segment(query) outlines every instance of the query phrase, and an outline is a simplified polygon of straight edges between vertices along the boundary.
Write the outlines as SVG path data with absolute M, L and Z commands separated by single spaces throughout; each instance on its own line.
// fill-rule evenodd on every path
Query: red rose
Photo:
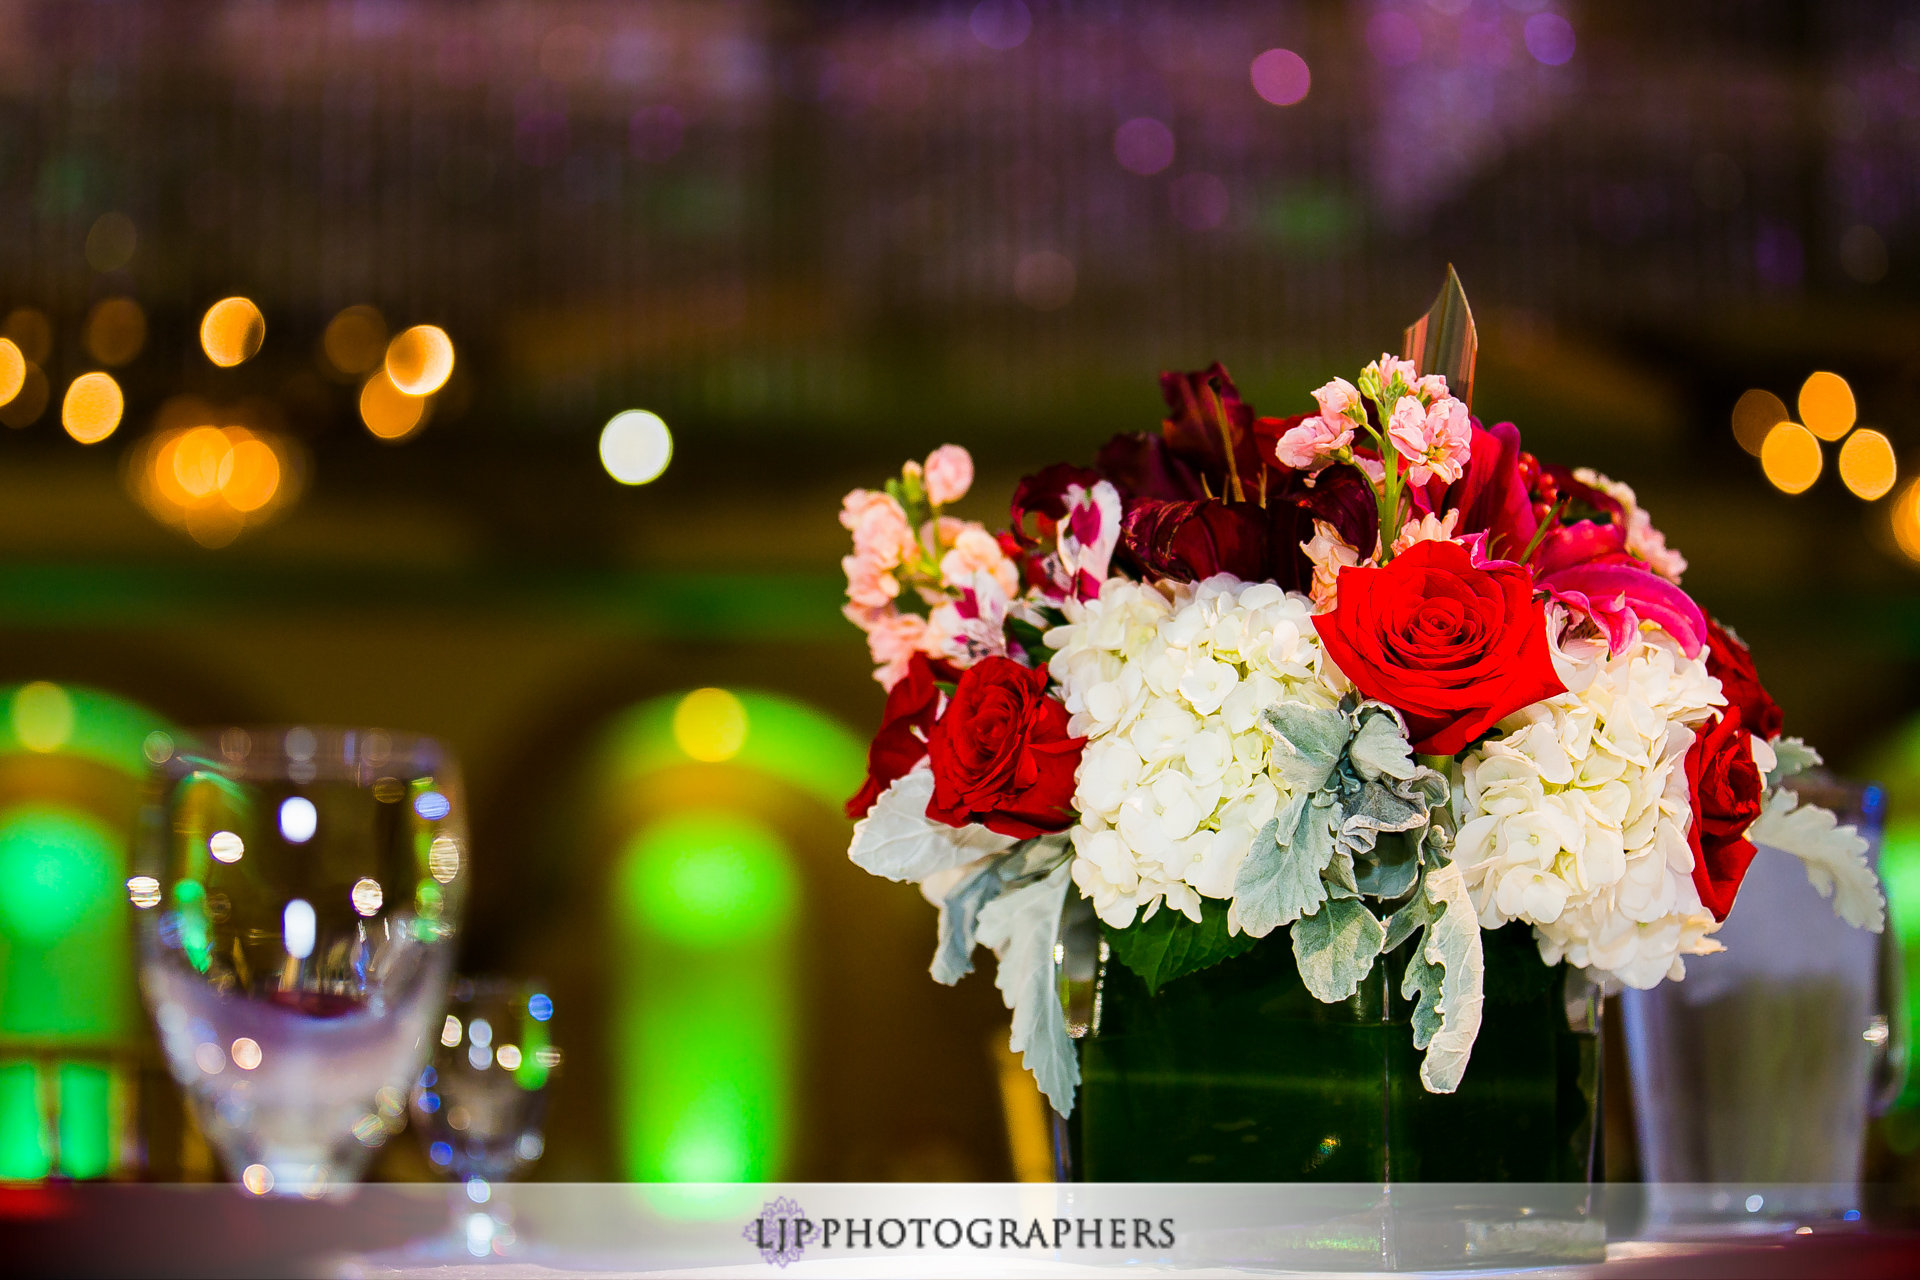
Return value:
M 937 714 L 939 694 L 932 665 L 924 654 L 913 654 L 906 674 L 888 693 L 881 728 L 870 747 L 868 780 L 847 803 L 846 812 L 853 820 L 865 817 L 879 797 L 895 780 L 907 773 L 927 752 L 925 735 L 933 728 Z
M 1394 706 L 1406 717 L 1415 752 L 1451 756 L 1468 747 L 1511 712 L 1565 691 L 1552 665 L 1546 634 L 1544 603 L 1534 600 L 1532 576 L 1520 566 L 1475 568 L 1465 547 L 1450 541 L 1418 542 L 1383 568 L 1349 567 L 1340 571 L 1335 610 L 1313 618 L 1324 649 L 1363 696 Z
M 926 815 L 955 827 L 977 822 L 1002 835 L 1025 838 L 1066 829 L 1076 819 L 1071 807 L 1077 769 L 1085 739 L 1069 735 L 1066 707 L 1045 693 L 1048 674 L 1000 657 L 988 657 L 962 675 L 949 706 L 927 737 L 935 786 Z
M 1751 654 L 1745 644 L 1710 617 L 1706 620 L 1707 662 L 1709 673 L 1720 680 L 1728 705 L 1740 711 L 1742 721 L 1749 731 L 1769 740 L 1779 735 L 1783 724 L 1783 713 L 1761 684 Z
M 1699 730 L 1685 761 L 1693 814 L 1687 837 L 1694 856 L 1693 879 L 1701 901 L 1719 921 L 1725 919 L 1756 849 L 1744 834 L 1763 809 L 1764 783 L 1753 757 L 1750 733 L 1743 724 L 1740 708 L 1734 707 Z

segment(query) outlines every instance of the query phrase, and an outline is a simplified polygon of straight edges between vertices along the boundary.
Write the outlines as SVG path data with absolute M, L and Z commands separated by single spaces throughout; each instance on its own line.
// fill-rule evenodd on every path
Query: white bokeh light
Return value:
M 283 801 L 279 810 L 279 824 L 282 835 L 290 843 L 303 844 L 313 837 L 317 829 L 317 809 L 311 800 L 300 796 L 292 796 Z
M 614 479 L 625 485 L 641 485 L 656 479 L 666 468 L 671 459 L 673 450 L 671 434 L 664 420 L 652 412 L 637 409 L 623 411 L 608 421 L 600 436 L 599 451 L 603 466 Z

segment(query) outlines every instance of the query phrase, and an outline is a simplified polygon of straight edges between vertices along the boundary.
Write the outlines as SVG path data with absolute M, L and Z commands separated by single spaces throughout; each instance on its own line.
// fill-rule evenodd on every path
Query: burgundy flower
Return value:
M 1719 921 L 1730 913 L 1740 884 L 1757 850 L 1745 833 L 1763 810 L 1764 783 L 1753 757 L 1750 734 L 1737 707 L 1730 707 L 1726 713 L 1700 728 L 1685 761 L 1693 816 L 1687 837 L 1694 856 L 1693 879 L 1701 901 Z
M 1100 472 L 1060 462 L 1022 478 L 1016 486 L 1010 505 L 1012 535 L 1024 546 L 1040 546 L 1045 551 L 1053 551 L 1058 523 L 1066 514 L 1065 492 L 1070 485 L 1077 485 L 1089 489 L 1102 478 Z M 1036 530 L 1029 532 L 1028 516 L 1033 516 Z
M 935 724 L 939 698 L 935 669 L 924 653 L 911 656 L 907 674 L 894 685 L 886 700 L 882 726 L 869 748 L 868 779 L 846 805 L 847 816 L 856 820 L 865 816 L 885 789 L 912 769 L 927 752 L 926 736 Z

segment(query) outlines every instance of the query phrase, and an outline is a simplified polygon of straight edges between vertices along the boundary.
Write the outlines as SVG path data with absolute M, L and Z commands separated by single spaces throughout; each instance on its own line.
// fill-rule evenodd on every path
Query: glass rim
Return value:
M 247 771 L 264 765 L 289 769 L 304 764 L 331 774 L 343 769 L 378 769 L 389 763 L 459 779 L 458 757 L 438 738 L 425 733 L 374 726 L 291 721 L 287 722 L 230 723 L 180 727 L 177 731 L 155 730 L 142 746 L 151 769 L 161 773 L 176 773 L 189 764 L 206 765 L 222 771 Z

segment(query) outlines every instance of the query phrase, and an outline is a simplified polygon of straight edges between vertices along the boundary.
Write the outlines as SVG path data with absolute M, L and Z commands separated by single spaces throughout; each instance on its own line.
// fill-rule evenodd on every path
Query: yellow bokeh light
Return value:
M 0 335 L 14 342 L 30 364 L 44 365 L 52 354 L 53 332 L 51 322 L 45 314 L 34 308 L 25 306 L 13 309 L 0 326 Z
M 147 321 L 143 310 L 133 299 L 122 297 L 109 297 L 98 302 L 90 312 L 83 330 L 84 342 L 89 353 L 102 364 L 112 366 L 127 364 L 139 355 L 147 338 Z
M 1856 421 L 1857 411 L 1853 393 L 1845 379 L 1831 372 L 1814 372 L 1804 383 L 1798 396 L 1798 406 L 1801 420 L 1813 434 L 1824 440 L 1837 442 L 1851 429 Z
M 256 354 L 265 339 L 265 317 L 250 299 L 236 296 L 223 299 L 212 305 L 205 314 L 200 329 L 201 345 L 209 360 L 221 367 L 237 366 Z
M 363 422 L 375 436 L 387 441 L 396 441 L 406 438 L 423 425 L 431 404 L 425 396 L 409 395 L 396 387 L 384 368 L 375 372 L 363 386 L 359 399 L 359 409 Z
M 0 338 L 0 405 L 8 404 L 17 397 L 25 385 L 27 372 L 27 363 L 18 346 L 9 339 Z
M 233 443 L 219 470 L 219 490 L 223 498 L 238 512 L 251 513 L 265 506 L 277 492 L 280 480 L 280 463 L 271 445 L 247 435 Z M 229 436 L 244 434 L 230 429 Z
M 36 753 L 49 753 L 57 750 L 69 740 L 74 724 L 74 709 L 69 695 L 59 685 L 44 681 L 35 681 L 22 686 L 13 697 L 10 717 L 13 730 L 21 745 Z
M 712 687 L 694 690 L 681 699 L 674 712 L 673 729 L 676 741 L 686 754 L 696 760 L 716 763 L 731 759 L 745 744 L 749 727 L 747 712 L 739 699 L 726 690 Z
M 345 308 L 330 321 L 322 338 L 322 349 L 327 361 L 340 373 L 353 376 L 364 375 L 381 363 L 387 347 L 388 333 L 386 322 L 379 310 L 369 305 L 356 305 Z
M 166 452 L 170 453 L 168 471 L 189 502 L 210 497 L 219 490 L 221 468 L 230 465 L 231 445 L 225 432 L 213 426 L 201 426 L 185 432 Z
M 1764 441 L 1760 457 L 1767 478 L 1775 487 L 1788 494 L 1797 494 L 1805 491 L 1815 483 L 1821 473 L 1823 460 L 1819 443 L 1805 427 L 1791 422 L 1783 422 L 1776 425 Z
M 93 444 L 104 440 L 116 430 L 124 413 L 124 396 L 117 382 L 108 374 L 96 372 L 82 375 L 69 386 L 62 403 L 62 425 L 73 439 L 83 444 Z
M 0 421 L 13 428 L 25 427 L 37 421 L 45 410 L 50 399 L 51 389 L 45 374 L 38 365 L 29 361 L 26 366 L 23 384 L 16 396 L 0 406 Z
M 1858 497 L 1870 501 L 1878 499 L 1891 490 L 1897 478 L 1898 469 L 1893 447 L 1888 437 L 1876 430 L 1863 428 L 1849 436 L 1839 451 L 1838 471 L 1845 486 Z
M 452 373 L 455 358 L 453 345 L 445 331 L 433 325 L 417 325 L 399 334 L 386 349 L 385 365 L 387 374 L 397 388 L 408 395 L 425 397 L 441 388 Z
M 1920 563 L 1920 480 L 1910 481 L 1891 504 L 1890 517 L 1893 536 L 1901 552 L 1911 560 Z
M 1787 407 L 1779 397 L 1768 391 L 1756 388 L 1744 392 L 1736 404 L 1732 414 L 1732 428 L 1736 439 L 1743 449 L 1757 457 L 1768 434 L 1775 425 L 1790 418 Z

